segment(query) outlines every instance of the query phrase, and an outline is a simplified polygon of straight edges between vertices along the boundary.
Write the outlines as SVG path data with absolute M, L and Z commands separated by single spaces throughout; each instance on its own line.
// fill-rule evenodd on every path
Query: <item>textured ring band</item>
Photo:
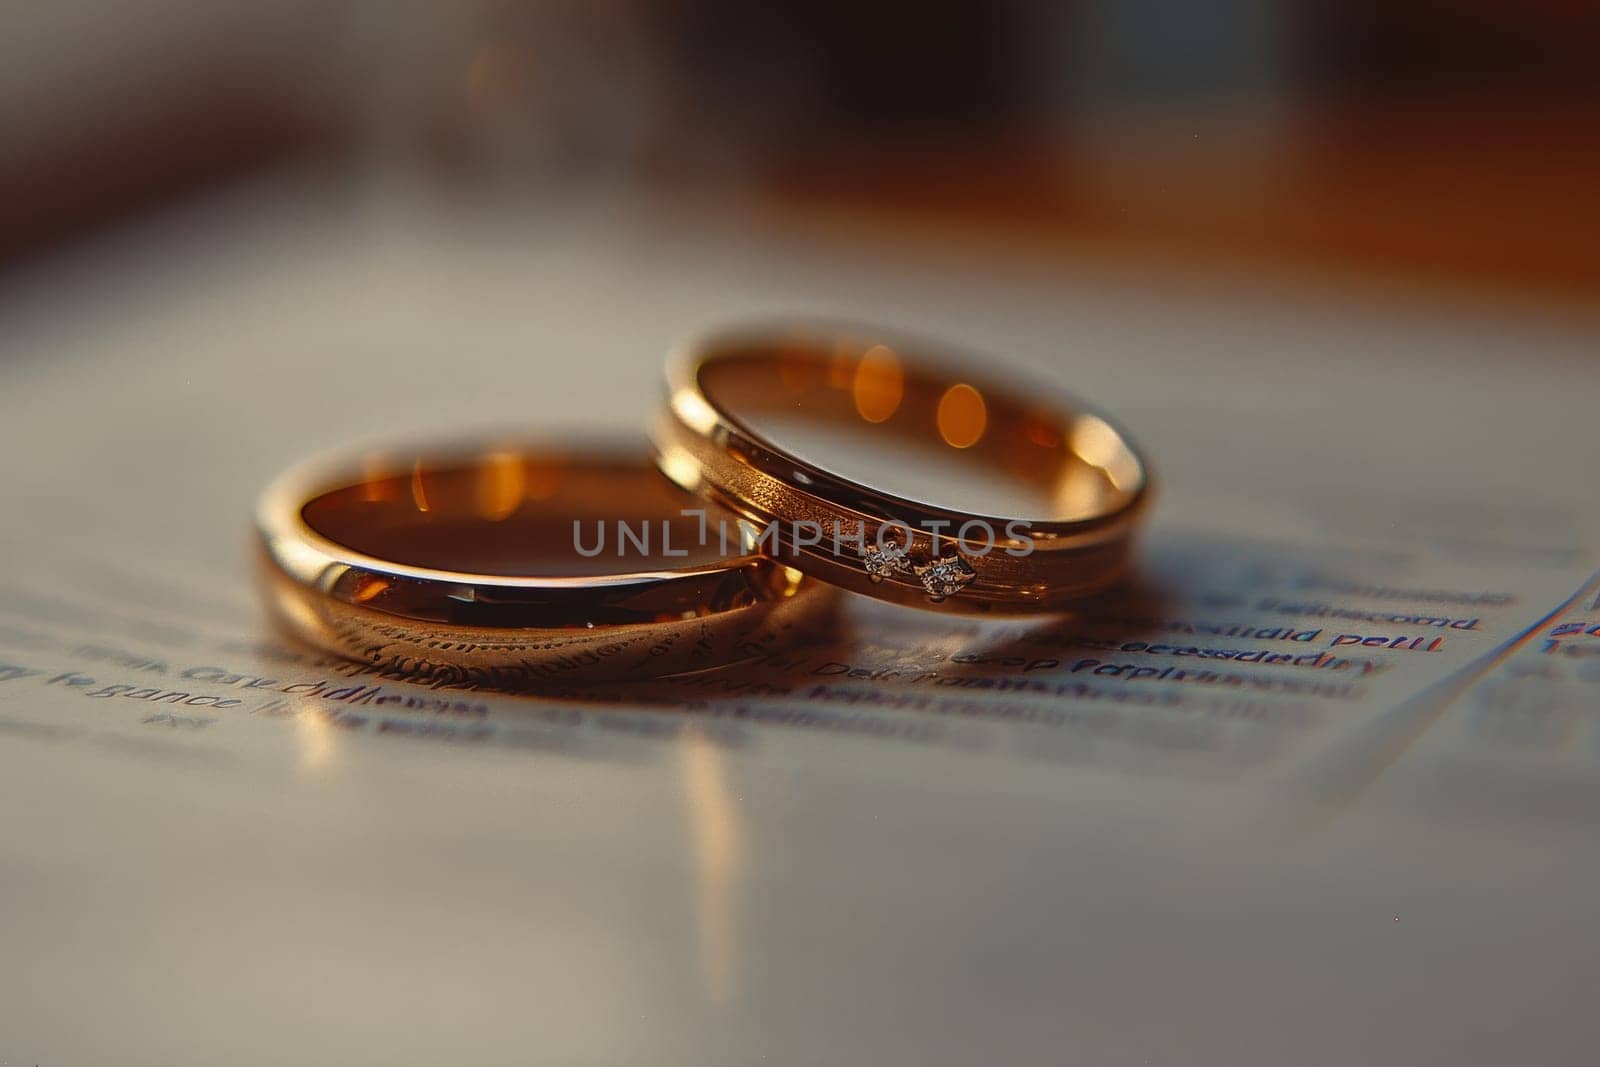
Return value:
M 1119 428 L 1077 399 L 959 369 L 979 363 L 926 357 L 929 346 L 862 329 L 808 326 L 746 329 L 687 345 L 668 363 L 668 406 L 656 425 L 657 463 L 678 485 L 738 514 L 759 546 L 813 577 L 856 592 L 899 603 L 959 612 L 1025 613 L 1058 610 L 1119 580 L 1129 564 L 1133 531 L 1153 495 L 1146 462 Z M 856 435 L 870 453 L 913 445 L 924 458 L 1019 487 L 1038 513 L 1011 516 L 898 495 L 815 461 L 770 428 L 777 419 Z M 939 496 L 937 485 L 919 495 Z
M 327 651 L 401 673 L 509 688 L 569 679 L 650 677 L 697 670 L 764 653 L 833 600 L 827 589 L 775 561 L 753 555 L 692 559 L 661 558 L 673 526 L 679 546 L 692 544 L 694 525 L 683 513 L 701 505 L 663 480 L 640 451 L 572 453 L 518 446 L 397 451 L 299 468 L 280 477 L 262 496 L 257 511 L 265 592 L 272 611 L 296 636 Z M 656 556 L 623 565 L 621 528 L 660 532 Z M 582 548 L 575 517 L 620 531 L 605 555 Z

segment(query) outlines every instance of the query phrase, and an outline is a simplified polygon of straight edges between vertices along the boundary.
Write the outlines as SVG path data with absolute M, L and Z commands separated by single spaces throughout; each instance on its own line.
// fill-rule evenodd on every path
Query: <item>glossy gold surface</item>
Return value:
M 257 513 L 264 592 L 273 614 L 297 636 L 330 652 L 405 674 L 509 688 L 591 678 L 649 677 L 706 669 L 777 648 L 791 631 L 826 614 L 832 592 L 778 562 L 752 555 L 726 555 L 697 536 L 699 520 L 681 513 L 704 505 L 668 484 L 638 451 L 572 453 L 516 445 L 380 453 L 314 464 L 287 473 L 264 492 Z M 676 537 L 649 554 L 634 554 L 618 534 L 613 552 L 581 553 L 575 521 L 594 530 L 623 523 Z
M 654 430 L 658 465 L 677 485 L 740 515 L 751 528 L 777 531 L 769 546 L 787 564 L 835 586 L 898 603 L 961 613 L 1028 613 L 1057 610 L 1116 583 L 1128 569 L 1134 531 L 1154 492 L 1147 463 L 1122 431 L 1100 413 L 1057 391 L 983 374 L 978 358 L 942 355 L 930 346 L 861 327 L 807 326 L 750 328 L 692 343 L 674 354 L 668 369 L 668 403 Z M 776 414 L 826 427 L 847 428 L 885 447 L 915 446 L 931 462 L 1021 487 L 1032 513 L 994 514 L 905 496 L 841 475 L 779 443 L 763 429 L 760 416 Z M 886 576 L 868 571 L 866 550 L 800 543 L 796 523 L 874 531 L 887 521 L 911 528 L 905 547 L 915 565 Z M 939 595 L 926 578 L 929 565 L 942 560 L 971 573 L 960 590 Z M 996 535 L 990 552 L 974 555 L 945 535 L 977 522 Z

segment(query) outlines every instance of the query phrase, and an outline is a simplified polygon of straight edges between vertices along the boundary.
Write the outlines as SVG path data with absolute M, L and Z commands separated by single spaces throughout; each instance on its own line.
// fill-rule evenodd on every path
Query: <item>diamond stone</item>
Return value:
M 975 572 L 966 559 L 958 554 L 939 559 L 916 569 L 916 574 L 932 598 L 941 599 L 958 593 L 976 578 Z
M 880 545 L 869 545 L 864 548 L 862 554 L 863 564 L 873 582 L 879 582 L 898 573 L 909 573 L 912 569 L 905 547 L 891 543 Z

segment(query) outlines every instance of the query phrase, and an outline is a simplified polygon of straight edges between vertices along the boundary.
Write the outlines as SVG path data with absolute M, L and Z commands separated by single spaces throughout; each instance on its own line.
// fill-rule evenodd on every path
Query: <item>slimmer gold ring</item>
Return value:
M 1060 610 L 1119 581 L 1128 569 L 1135 531 L 1154 494 L 1148 464 L 1126 434 L 1108 417 L 1073 396 L 983 370 L 983 360 L 863 327 L 753 326 L 684 345 L 669 362 L 667 405 L 655 428 L 657 463 L 677 485 L 741 516 L 759 548 L 821 581 L 878 599 L 954 613 L 1028 613 Z M 929 465 L 984 482 L 1012 484 L 1027 499 L 1027 509 L 1010 515 L 966 506 L 924 477 L 902 491 L 888 475 L 878 484 L 821 461 L 771 428 L 785 423 L 825 434 L 850 434 L 864 461 L 913 452 Z

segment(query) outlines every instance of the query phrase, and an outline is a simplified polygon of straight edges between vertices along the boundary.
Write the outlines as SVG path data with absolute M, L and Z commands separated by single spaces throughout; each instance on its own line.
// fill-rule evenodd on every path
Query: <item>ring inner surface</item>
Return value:
M 920 363 L 883 344 L 841 344 L 827 351 L 813 343 L 732 345 L 717 350 L 700 364 L 697 384 L 710 403 L 774 445 L 818 469 L 886 494 L 956 512 L 1021 518 L 1042 522 L 1071 522 L 1103 516 L 1131 504 L 1145 483 L 1143 466 L 1121 433 L 1097 414 L 1070 408 L 1070 399 L 1030 395 L 960 371 Z
M 683 512 L 708 506 L 674 487 L 641 459 L 594 460 L 572 463 L 508 451 L 434 461 L 387 458 L 358 482 L 321 493 L 303 506 L 300 517 L 311 530 L 336 544 L 383 561 L 446 572 L 509 577 L 589 577 L 692 568 L 738 557 L 738 538 L 730 517 L 726 519 L 731 534 L 726 552 L 718 535 L 718 512 L 710 508 L 707 535 L 702 537 L 700 516 Z

